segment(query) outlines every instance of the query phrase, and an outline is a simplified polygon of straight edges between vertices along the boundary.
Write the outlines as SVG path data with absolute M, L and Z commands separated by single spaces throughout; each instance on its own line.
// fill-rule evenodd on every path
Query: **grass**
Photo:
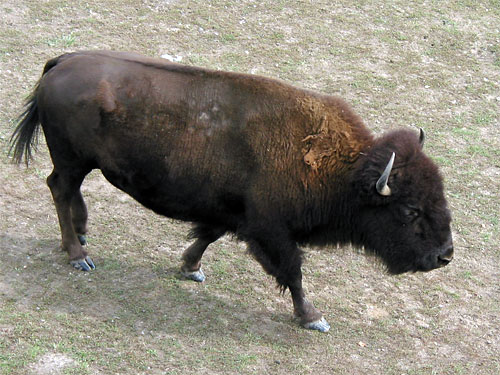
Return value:
M 500 370 L 499 212 L 499 70 L 498 25 L 500 6 L 497 0 L 435 2 L 338 2 L 172 1 L 87 1 L 79 4 L 64 0 L 2 2 L 0 66 L 0 252 L 3 261 L 0 276 L 0 375 L 41 373 L 49 358 L 63 358 L 52 363 L 54 374 L 179 374 L 198 372 L 210 374 L 290 373 L 375 374 L 497 374 Z M 358 251 L 350 249 L 307 249 L 304 278 L 309 297 L 323 312 L 333 327 L 328 335 L 305 331 L 292 319 L 290 295 L 280 296 L 273 282 L 245 252 L 244 245 L 225 237 L 210 247 L 203 262 L 208 281 L 200 285 L 181 280 L 178 269 L 189 226 L 152 214 L 105 182 L 98 172 L 89 175 L 83 187 L 90 214 L 89 249 L 99 268 L 90 275 L 72 271 L 58 249 L 59 229 L 45 178 L 52 171 L 48 153 L 42 142 L 34 164 L 28 170 L 11 165 L 7 157 L 8 141 L 24 100 L 39 77 L 46 60 L 69 50 L 103 48 L 138 51 L 152 56 L 181 55 L 184 63 L 276 77 L 302 87 L 344 97 L 375 133 L 402 126 L 423 127 L 427 134 L 426 151 L 441 167 L 453 216 L 456 258 L 447 268 L 427 274 L 390 277 Z
M 77 39 L 76 35 L 72 32 L 70 34 L 58 36 L 59 37 L 53 38 L 48 40 L 47 43 L 49 47 L 66 48 L 72 47 L 75 46 Z

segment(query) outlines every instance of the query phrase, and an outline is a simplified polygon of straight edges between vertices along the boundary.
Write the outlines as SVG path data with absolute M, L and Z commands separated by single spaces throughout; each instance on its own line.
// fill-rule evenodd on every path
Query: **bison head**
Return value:
M 453 256 L 453 246 L 450 226 L 451 216 L 444 196 L 442 178 L 434 162 L 422 152 L 423 140 L 423 131 L 419 136 L 413 131 L 401 130 L 389 133 L 376 140 L 373 146 L 364 154 L 354 182 L 354 190 L 360 202 L 355 218 L 359 239 L 359 244 L 382 259 L 390 273 L 396 274 L 411 271 L 428 271 L 448 264 Z

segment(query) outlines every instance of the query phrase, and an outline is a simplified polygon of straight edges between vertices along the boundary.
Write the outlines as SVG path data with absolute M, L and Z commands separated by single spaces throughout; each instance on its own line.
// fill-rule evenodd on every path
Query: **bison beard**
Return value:
M 87 229 L 87 210 L 79 187 L 90 170 L 98 168 L 110 182 L 158 214 L 195 223 L 191 234 L 195 241 L 184 253 L 181 272 L 197 282 L 206 279 L 201 267 L 201 258 L 208 245 L 229 231 L 247 243 L 250 251 L 268 273 L 274 276 L 282 290 L 290 289 L 296 315 L 304 327 L 327 332 L 329 325 L 304 295 L 301 270 L 302 254 L 299 245 L 330 245 L 352 243 L 378 256 L 391 273 L 426 271 L 446 265 L 453 257 L 449 212 L 443 191 L 442 179 L 436 166 L 422 151 L 423 136 L 408 130 L 392 131 L 376 139 L 342 99 L 295 88 L 279 81 L 262 77 L 190 67 L 128 53 L 98 51 L 67 54 L 48 61 L 11 140 L 15 160 L 29 162 L 41 123 L 54 168 L 47 180 L 55 203 L 62 235 L 62 245 L 74 267 L 87 271 L 96 267 L 84 248 Z

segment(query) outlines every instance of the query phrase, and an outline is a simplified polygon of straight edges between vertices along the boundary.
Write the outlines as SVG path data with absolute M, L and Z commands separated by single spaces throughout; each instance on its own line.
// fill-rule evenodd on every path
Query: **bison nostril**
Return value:
M 453 247 L 452 246 L 448 248 L 443 252 L 443 254 L 438 255 L 438 263 L 440 263 L 442 265 L 446 265 L 453 259 L 454 251 Z

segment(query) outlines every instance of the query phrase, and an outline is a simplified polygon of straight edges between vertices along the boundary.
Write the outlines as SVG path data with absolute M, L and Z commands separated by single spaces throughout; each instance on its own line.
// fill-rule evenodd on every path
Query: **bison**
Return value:
M 183 254 L 182 275 L 199 282 L 205 279 L 201 266 L 201 258 L 208 245 L 226 233 L 231 233 L 248 244 L 249 251 L 269 274 L 275 277 L 282 290 L 290 289 L 295 314 L 305 328 L 328 332 L 329 326 L 318 310 L 305 297 L 302 285 L 302 245 L 324 246 L 349 243 L 377 256 L 392 274 L 431 270 L 448 264 L 453 256 L 451 217 L 443 191 L 442 178 L 436 165 L 422 150 L 424 135 L 411 130 L 397 130 L 375 137 L 346 103 L 339 98 L 297 88 L 280 81 L 259 76 L 218 71 L 183 65 L 124 52 L 89 51 L 65 54 L 47 62 L 41 78 L 28 101 L 11 139 L 11 149 L 15 161 L 29 163 L 41 124 L 54 168 L 47 180 L 57 211 L 62 237 L 62 247 L 69 255 L 70 263 L 78 269 L 89 271 L 96 267 L 84 247 L 87 230 L 87 210 L 79 188 L 90 170 L 98 168 L 109 182 L 158 214 L 194 223 L 192 235 L 196 240 Z

